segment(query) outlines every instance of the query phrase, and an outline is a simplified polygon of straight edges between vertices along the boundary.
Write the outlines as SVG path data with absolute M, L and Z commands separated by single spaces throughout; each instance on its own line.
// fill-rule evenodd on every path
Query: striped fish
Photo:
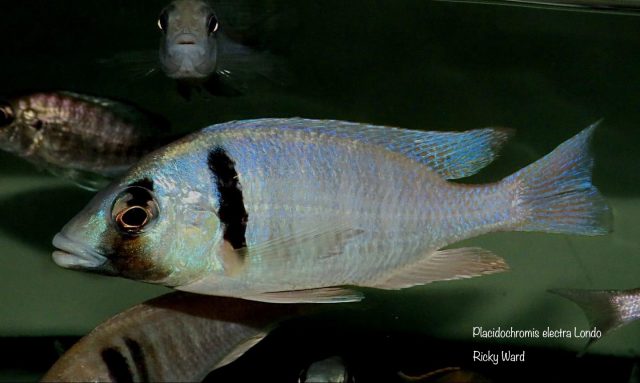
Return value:
M 447 180 L 470 176 L 492 161 L 508 135 L 503 129 L 488 128 L 459 133 L 423 132 L 337 121 L 296 119 L 262 119 L 217 124 L 165 147 L 142 159 L 128 174 L 101 192 L 54 239 L 54 260 L 59 266 L 109 274 L 173 287 L 180 290 L 272 302 L 341 302 L 361 300 L 363 294 L 346 286 L 398 289 L 439 281 L 477 276 L 507 270 L 506 262 L 489 251 L 478 248 L 443 249 L 450 244 L 485 233 L 510 230 L 596 235 L 608 232 L 609 209 L 591 181 L 592 158 L 587 148 L 595 126 L 589 127 L 535 163 L 496 183 L 485 185 L 461 185 Z
M 208 373 L 233 361 L 264 338 L 274 326 L 281 321 L 302 313 L 303 305 L 277 305 L 176 292 L 168 294 L 135 306 L 107 320 L 78 342 L 55 363 L 43 378 L 43 382 L 87 382 L 91 381 L 114 382 L 191 382 L 202 381 Z

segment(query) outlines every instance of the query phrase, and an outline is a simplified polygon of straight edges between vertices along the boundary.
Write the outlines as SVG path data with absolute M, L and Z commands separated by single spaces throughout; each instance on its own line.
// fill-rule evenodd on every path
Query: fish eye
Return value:
M 158 19 L 157 24 L 160 30 L 164 32 L 168 31 L 167 30 L 168 24 L 168 14 L 167 10 L 163 10 L 160 15 Z
M 119 213 L 116 217 L 116 221 L 121 228 L 126 231 L 133 231 L 139 228 L 144 226 L 148 221 L 150 217 L 149 212 L 145 208 L 138 206 L 133 206 L 127 208 Z
M 122 191 L 117 197 L 114 202 L 111 213 L 113 221 L 121 232 L 131 235 L 137 235 L 143 233 L 146 228 L 157 218 L 159 213 L 158 206 L 152 192 L 143 187 L 137 186 L 131 186 Z
M 211 14 L 208 19 L 207 23 L 208 33 L 211 34 L 215 33 L 218 30 L 219 26 L 218 20 L 215 15 Z
M 0 127 L 3 127 L 11 125 L 15 119 L 15 115 L 13 110 L 10 104 L 2 102 L 0 102 Z

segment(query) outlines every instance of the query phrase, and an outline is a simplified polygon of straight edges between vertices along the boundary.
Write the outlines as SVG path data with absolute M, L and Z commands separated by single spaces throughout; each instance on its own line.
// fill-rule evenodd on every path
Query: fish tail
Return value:
M 570 300 L 578 305 L 584 312 L 589 322 L 590 327 L 594 327 L 601 331 L 602 336 L 603 335 L 639 317 L 637 313 L 632 313 L 624 309 L 629 300 L 628 298 L 633 299 L 633 293 L 624 290 L 620 291 L 614 290 L 592 290 L 570 289 L 554 289 L 548 291 Z M 598 339 L 593 337 L 589 339 L 587 346 Z
M 589 150 L 589 146 L 593 133 L 599 122 L 597 122 L 562 144 L 546 156 L 509 177 L 505 181 L 510 187 L 514 188 L 517 213 L 521 218 L 517 226 L 510 228 L 521 231 L 540 231 L 544 232 L 587 235 L 602 235 L 611 231 L 611 212 L 603 197 L 592 183 L 593 158 Z

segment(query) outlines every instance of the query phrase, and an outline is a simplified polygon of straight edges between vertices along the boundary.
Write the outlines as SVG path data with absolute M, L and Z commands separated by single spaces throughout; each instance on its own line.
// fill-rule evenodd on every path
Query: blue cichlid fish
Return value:
M 113 178 L 121 175 L 141 157 L 171 140 L 168 134 L 168 123 L 163 119 L 130 105 L 108 99 L 63 91 L 35 93 L 0 101 L 0 149 L 19 156 L 51 173 L 70 180 L 85 188 L 94 189 L 104 186 Z
M 555 289 L 550 291 L 574 302 L 583 310 L 588 320 L 591 327 L 595 327 L 601 331 L 602 337 L 607 333 L 636 320 L 640 319 L 640 288 L 627 290 L 594 290 L 572 289 Z M 591 337 L 586 345 L 588 346 L 599 338 Z
M 173 287 L 180 290 L 272 302 L 340 302 L 361 300 L 363 294 L 343 286 L 347 285 L 396 290 L 437 281 L 477 276 L 507 270 L 504 260 L 481 248 L 442 249 L 450 244 L 485 233 L 510 230 L 597 235 L 608 232 L 609 209 L 591 181 L 592 158 L 587 147 L 596 126 L 589 127 L 535 163 L 495 184 L 465 185 L 446 181 L 471 175 L 492 161 L 508 135 L 504 130 L 490 128 L 457 133 L 415 131 L 328 120 L 284 119 L 262 119 L 226 123 L 212 126 L 165 147 L 144 158 L 122 178 L 101 192 L 55 236 L 53 259 L 59 266 L 109 274 Z
M 201 381 L 213 370 L 232 362 L 263 339 L 281 321 L 306 313 L 304 306 L 292 305 L 277 305 L 184 293 L 171 293 L 135 306 L 111 318 L 97 327 L 65 353 L 50 369 L 43 378 L 43 382 L 96 382 L 192 382 Z

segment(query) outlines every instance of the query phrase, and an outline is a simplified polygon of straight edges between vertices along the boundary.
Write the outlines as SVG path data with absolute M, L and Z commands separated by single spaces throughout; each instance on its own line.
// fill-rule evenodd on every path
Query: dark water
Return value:
M 34 90 L 62 89 L 128 100 L 167 117 L 178 133 L 233 119 L 297 116 L 340 119 L 428 130 L 463 130 L 487 126 L 508 126 L 518 132 L 497 161 L 471 181 L 496 181 L 538 158 L 591 123 L 604 118 L 594 140 L 596 162 L 594 180 L 615 211 L 614 233 L 596 238 L 527 233 L 502 233 L 489 235 L 460 244 L 482 246 L 506 258 L 512 269 L 510 273 L 463 281 L 439 283 L 402 292 L 371 295 L 378 307 L 369 314 L 327 319 L 332 325 L 308 330 L 302 325 L 286 326 L 242 360 L 220 372 L 227 378 L 247 371 L 290 377 L 304 361 L 336 353 L 346 355 L 362 377 L 393 376 L 400 369 L 418 374 L 444 367 L 459 366 L 474 369 L 500 381 L 544 378 L 531 372 L 557 365 L 563 379 L 608 376 L 611 381 L 627 381 L 633 360 L 640 357 L 640 325 L 636 323 L 618 330 L 595 344 L 585 358 L 575 359 L 585 339 L 485 340 L 472 339 L 473 326 L 494 327 L 588 329 L 586 321 L 575 305 L 545 292 L 558 287 L 624 289 L 640 286 L 639 194 L 640 190 L 640 17 L 403 0 L 333 1 L 254 1 L 246 23 L 252 42 L 281 56 L 291 75 L 286 87 L 258 83 L 240 97 L 219 98 L 198 93 L 188 102 L 177 93 L 173 82 L 159 74 L 141 76 L 149 66 L 105 59 L 158 48 L 156 18 L 165 1 L 1 1 L 0 94 Z M 7 155 L 0 153 L 0 338 L 0 349 L 6 354 L 0 363 L 0 380 L 35 379 L 55 357 L 50 345 L 57 337 L 82 335 L 102 321 L 129 306 L 166 291 L 161 287 L 61 270 L 50 261 L 51 238 L 92 196 Z M 528 350 L 529 360 L 516 366 L 493 366 L 470 361 L 473 349 Z

